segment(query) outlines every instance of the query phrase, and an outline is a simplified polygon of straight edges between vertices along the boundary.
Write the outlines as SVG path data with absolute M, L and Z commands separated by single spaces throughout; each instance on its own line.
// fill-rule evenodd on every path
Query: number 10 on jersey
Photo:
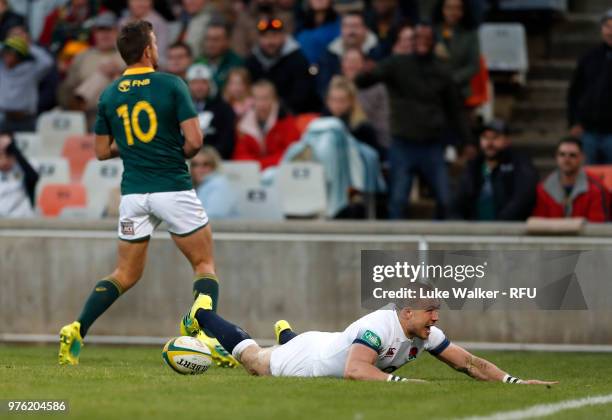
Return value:
M 116 110 L 117 114 L 123 121 L 127 144 L 131 147 L 134 143 L 134 136 L 141 142 L 147 143 L 153 140 L 157 132 L 158 125 L 157 116 L 154 109 L 148 101 L 139 101 L 134 106 L 130 115 L 130 112 L 127 104 L 119 106 Z M 144 111 L 147 115 L 149 120 L 149 127 L 145 133 L 141 127 L 139 121 L 139 114 Z

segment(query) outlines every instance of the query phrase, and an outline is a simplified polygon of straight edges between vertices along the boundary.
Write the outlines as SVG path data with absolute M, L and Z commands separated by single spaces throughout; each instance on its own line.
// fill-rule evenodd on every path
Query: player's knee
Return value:
M 249 374 L 256 376 L 265 376 L 270 375 L 269 363 L 270 359 L 269 353 L 257 346 L 249 346 L 240 356 L 240 361 Z
M 135 272 L 137 271 L 124 270 L 117 268 L 111 276 L 117 281 L 122 288 L 124 292 L 134 286 L 142 276 L 142 271 Z

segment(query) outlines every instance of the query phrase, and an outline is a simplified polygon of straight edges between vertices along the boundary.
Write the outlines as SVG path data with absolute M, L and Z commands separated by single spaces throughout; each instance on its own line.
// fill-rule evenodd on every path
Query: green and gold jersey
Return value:
M 122 195 L 131 194 L 189 190 L 193 187 L 183 152 L 184 139 L 180 127 L 181 122 L 197 116 L 187 86 L 183 80 L 173 75 L 155 72 L 152 68 L 132 68 L 126 70 L 123 75 L 106 88 L 100 98 L 95 126 L 95 135 L 111 135 L 117 144 L 124 167 L 121 189 Z

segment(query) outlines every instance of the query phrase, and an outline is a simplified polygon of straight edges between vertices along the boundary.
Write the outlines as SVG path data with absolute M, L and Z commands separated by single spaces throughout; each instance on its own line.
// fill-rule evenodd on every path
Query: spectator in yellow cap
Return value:
M 30 45 L 25 38 L 17 36 L 11 36 L 2 44 L 0 66 L 0 105 L 0 131 L 34 131 L 38 101 L 38 84 L 46 74 L 53 66 L 53 60 L 43 49 L 35 45 Z

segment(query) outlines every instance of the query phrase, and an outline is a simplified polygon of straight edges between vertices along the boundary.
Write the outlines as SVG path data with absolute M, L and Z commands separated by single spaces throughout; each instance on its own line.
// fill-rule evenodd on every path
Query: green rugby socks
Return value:
M 123 292 L 122 288 L 116 280 L 112 278 L 106 278 L 97 283 L 87 300 L 80 315 L 77 320 L 81 324 L 80 331 L 81 337 L 84 338 L 88 330 L 95 320 L 107 310 Z

